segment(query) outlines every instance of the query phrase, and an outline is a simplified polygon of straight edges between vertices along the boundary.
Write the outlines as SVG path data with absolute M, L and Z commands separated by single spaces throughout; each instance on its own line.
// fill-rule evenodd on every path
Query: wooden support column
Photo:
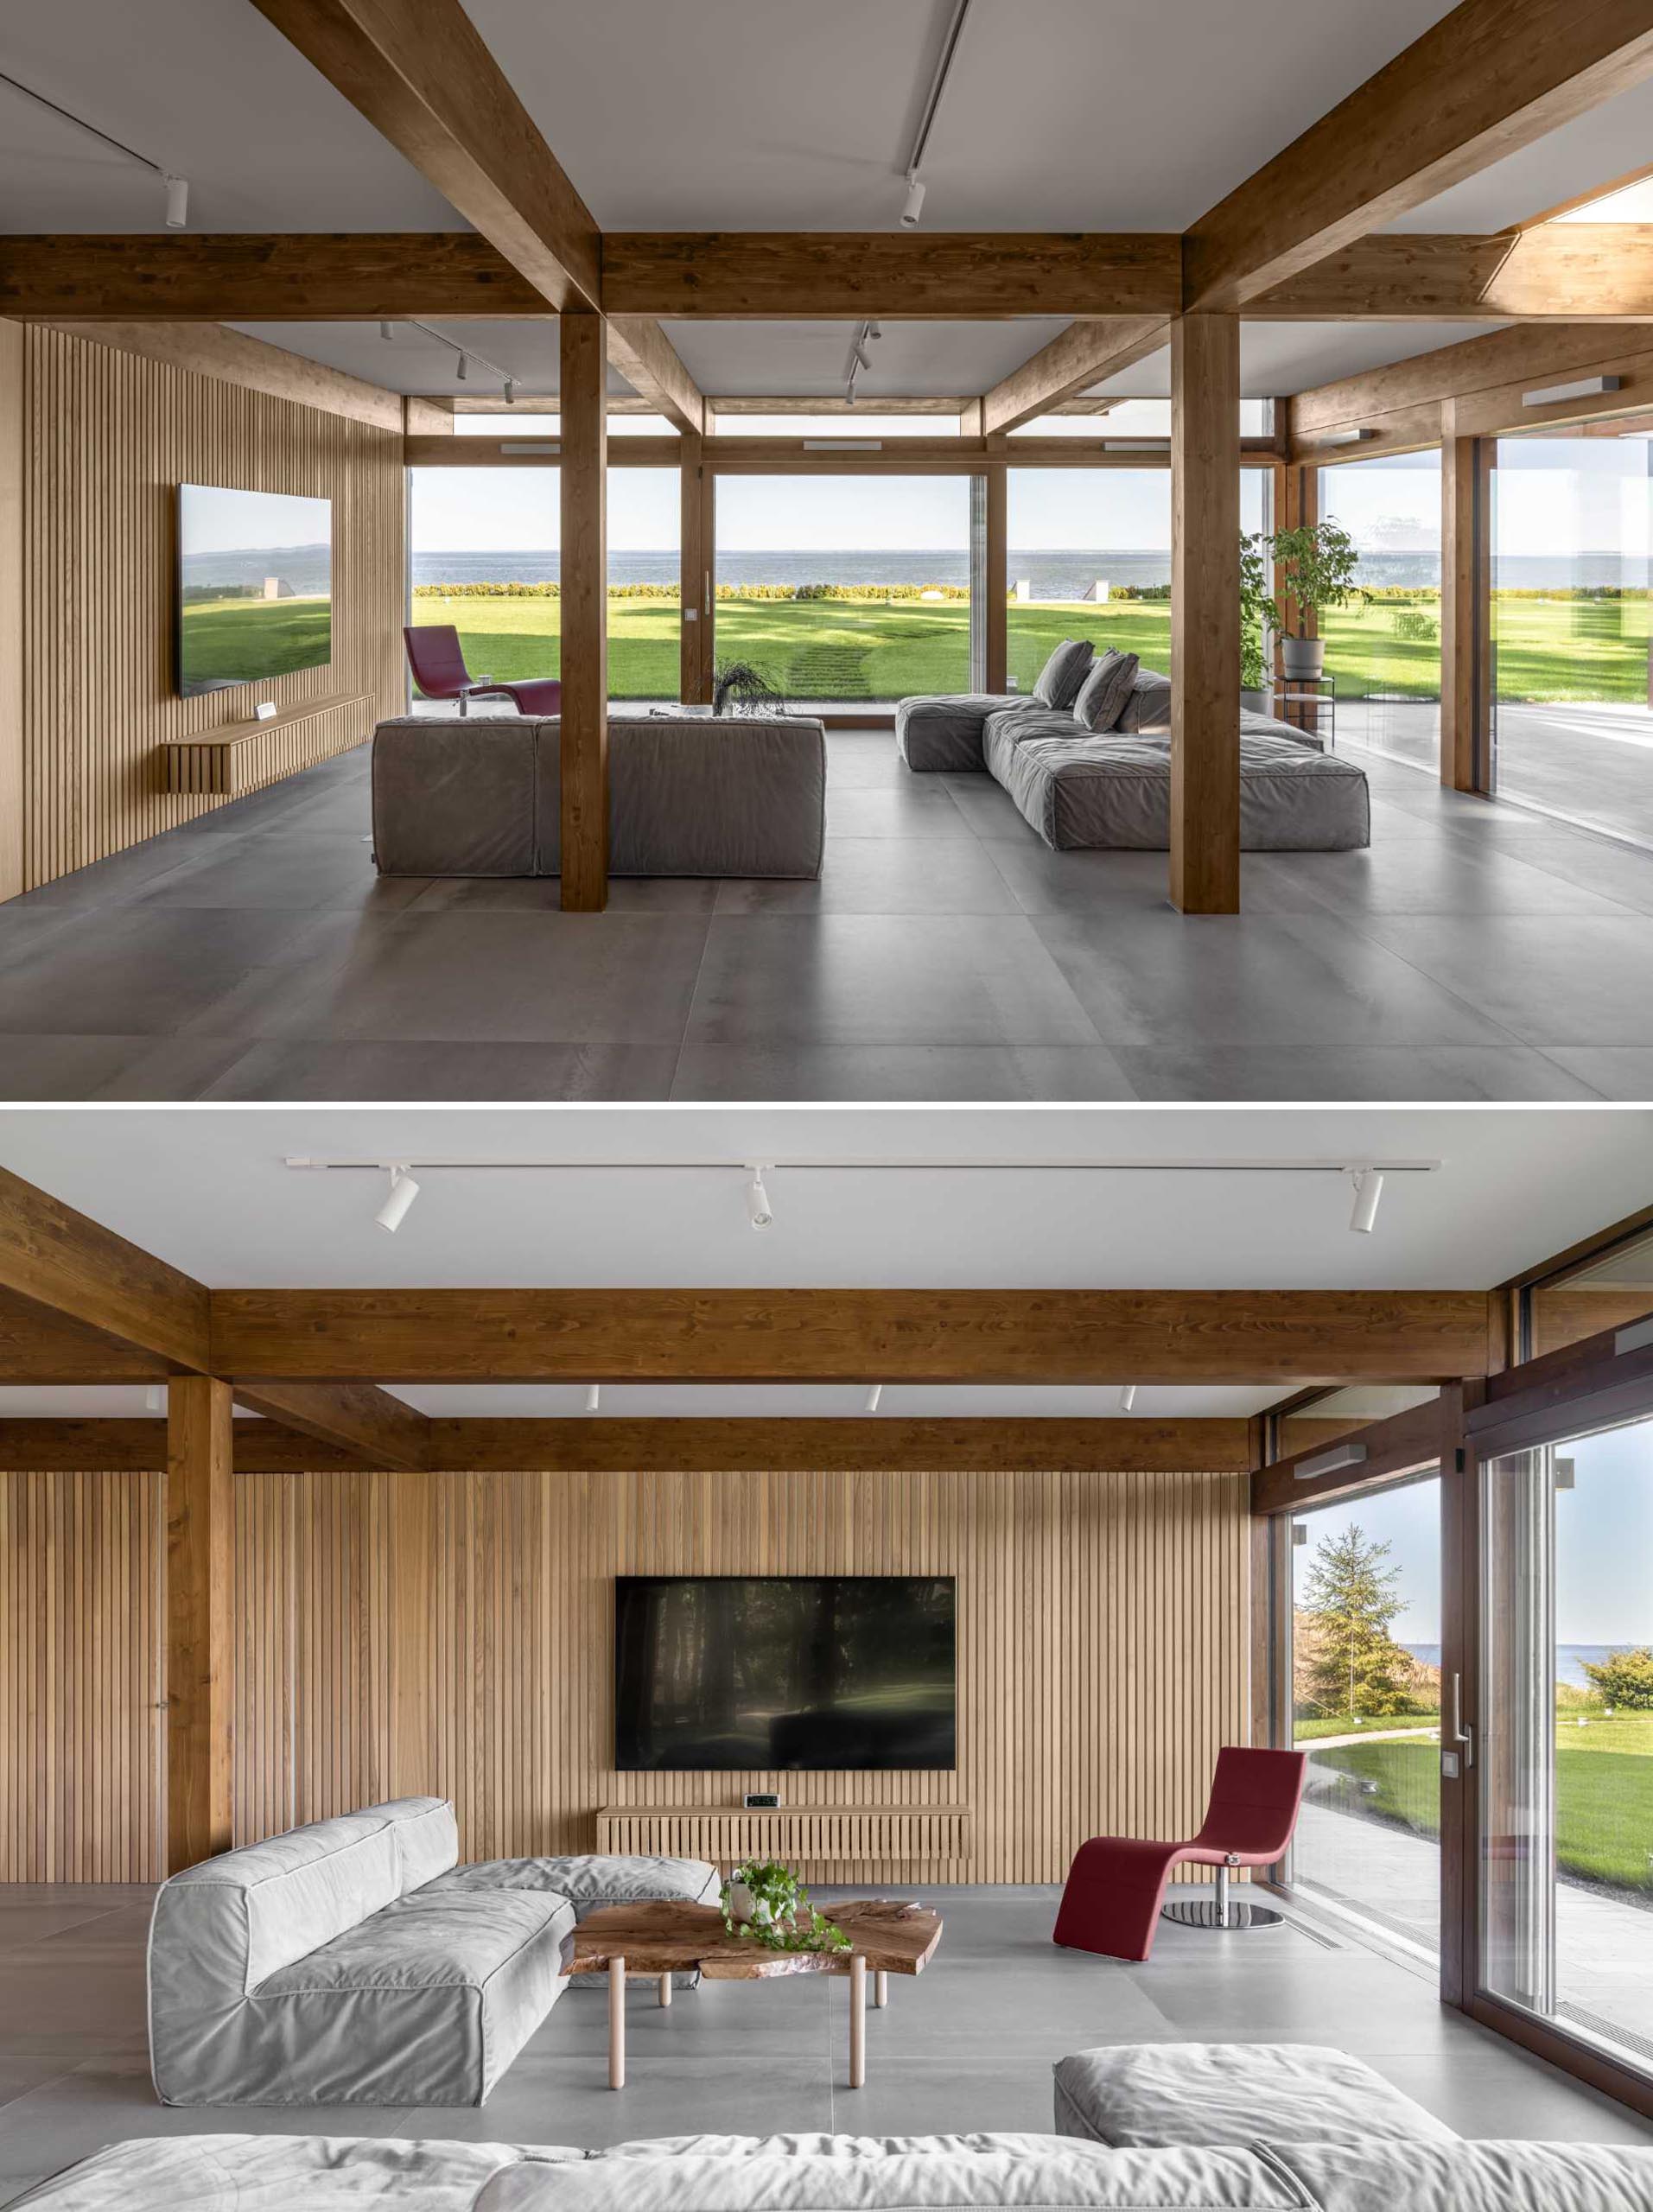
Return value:
M 23 389 L 24 330 L 21 322 L 0 321 L 0 901 L 14 898 L 24 890 L 23 858 L 23 528 L 22 508 L 24 397 Z
M 1239 907 L 1239 385 L 1238 320 L 1230 314 L 1196 314 L 1172 325 L 1172 728 L 1170 899 L 1184 913 L 1231 913 Z
M 989 693 L 1003 693 L 1008 686 L 1008 468 L 995 466 L 986 472 L 985 559 L 984 690 Z
M 680 695 L 683 703 L 705 703 L 709 698 L 711 610 L 707 602 L 706 513 L 711 488 L 703 466 L 702 434 L 684 431 L 680 436 Z
M 1442 406 L 1441 474 L 1441 552 L 1440 779 L 1446 788 L 1472 793 L 1481 788 L 1486 753 L 1488 701 L 1485 650 L 1489 581 L 1485 556 L 1482 443 L 1456 432 L 1457 402 L 1448 399 Z
M 595 315 L 566 312 L 560 318 L 562 684 L 561 756 L 561 906 L 566 911 L 596 912 L 606 907 L 607 887 L 607 560 L 606 552 L 606 337 L 603 320 Z
M 167 1747 L 166 1853 L 168 1874 L 229 1849 L 232 1842 L 233 1580 L 232 1395 L 227 1383 L 203 1376 L 174 1376 L 168 1385 L 167 1476 L 166 1669 Z

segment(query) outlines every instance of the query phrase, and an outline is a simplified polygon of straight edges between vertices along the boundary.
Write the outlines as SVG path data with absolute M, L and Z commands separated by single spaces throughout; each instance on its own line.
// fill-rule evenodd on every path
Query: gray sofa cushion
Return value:
M 1167 850 L 1169 842 L 1170 741 L 1168 734 L 1076 734 L 1071 717 L 1009 718 L 994 715 L 988 720 L 983 753 L 989 767 L 1037 832 L 1052 849 L 1130 849 Z M 1266 728 L 1243 730 L 1241 737 L 1241 844 L 1246 850 L 1356 849 L 1370 843 L 1370 800 L 1365 775 L 1352 765 Z
M 358 2212 L 360 2206 L 393 2206 L 404 2212 L 471 2212 L 486 2180 L 502 2168 L 532 2161 L 581 2162 L 590 2154 L 573 2147 L 449 2140 L 203 2133 L 188 2136 L 131 2139 L 108 2145 L 33 2190 L 22 2202 L 58 2212 Z
M 532 874 L 536 845 L 535 791 L 536 721 L 518 719 L 406 716 L 381 721 L 374 733 L 372 764 L 373 854 L 379 874 L 403 875 L 518 876 Z
M 1065 639 L 1052 652 L 1033 687 L 1032 697 L 1039 704 L 1059 709 L 1071 709 L 1092 661 L 1095 647 L 1087 640 Z
M 1110 648 L 1092 664 L 1075 699 L 1073 712 L 1075 721 L 1092 733 L 1114 728 L 1132 694 L 1138 667 L 1138 657 Z
M 1171 689 L 1169 675 L 1139 666 L 1128 696 L 1117 720 L 1116 728 L 1128 734 L 1168 732 L 1171 725 Z
M 1451 2143 L 1281 2144 L 1271 2140 L 1266 2146 L 1304 2189 L 1304 2202 L 1326 2212 L 1653 2212 L 1653 2149 L 1579 2142 L 1459 2141 Z
M 455 1868 L 430 1886 L 436 1890 L 520 1889 L 549 1891 L 569 1900 L 577 1921 L 607 1906 L 641 1901 L 683 1897 L 691 1902 L 716 1903 L 722 1891 L 718 1869 L 704 1860 L 660 1856 L 582 1854 L 483 1862 Z M 607 1988 L 602 1975 L 574 1977 L 569 1985 L 575 1992 L 601 1993 Z M 701 1978 L 698 1969 L 684 1969 L 671 1977 L 674 1989 L 688 1991 L 697 1987 Z
M 1036 704 L 1020 693 L 950 695 L 906 698 L 898 702 L 893 717 L 897 753 L 910 770 L 919 772 L 970 772 L 983 769 L 982 748 L 983 726 L 988 715 L 995 711 Z
M 1281 2142 L 1459 2140 L 1453 2129 L 1391 2084 L 1365 2061 L 1335 2049 L 1308 2044 L 1175 2044 L 1097 2048 L 1064 2057 L 1053 2068 L 1057 2131 L 1121 2147 L 1180 2144 L 1240 2143 L 1260 2133 Z
M 731 716 L 722 719 L 662 717 L 609 720 L 610 874 L 620 876 L 814 878 L 820 873 L 824 831 L 826 753 L 824 727 L 817 720 Z M 560 720 L 538 723 L 537 778 L 537 850 L 536 873 L 553 875 L 560 871 Z

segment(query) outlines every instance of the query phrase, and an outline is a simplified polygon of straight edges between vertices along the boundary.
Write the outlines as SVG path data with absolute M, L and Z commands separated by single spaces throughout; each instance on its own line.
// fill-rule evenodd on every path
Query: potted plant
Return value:
M 778 712 L 785 702 L 760 667 L 741 659 L 724 659 L 714 670 L 714 715 L 722 717 L 733 701 L 735 713 Z
M 849 1936 L 812 1906 L 807 1891 L 791 1871 L 778 1862 L 750 1861 L 732 1870 L 722 1890 L 722 1908 L 725 1925 L 731 1935 L 755 1941 L 772 1949 L 795 1951 L 844 1951 L 851 1948 Z
M 1268 560 L 1269 542 L 1264 533 L 1242 534 L 1240 548 L 1241 652 L 1242 704 L 1258 712 L 1265 710 L 1266 658 L 1268 638 L 1281 628 L 1280 609 L 1268 587 Z
M 1271 542 L 1276 589 L 1292 602 L 1300 622 L 1318 617 L 1325 609 L 1341 607 L 1363 596 L 1354 580 L 1359 557 L 1350 533 L 1330 518 L 1274 533 Z M 1324 639 L 1295 635 L 1281 629 L 1281 671 L 1287 678 L 1319 678 L 1324 673 Z

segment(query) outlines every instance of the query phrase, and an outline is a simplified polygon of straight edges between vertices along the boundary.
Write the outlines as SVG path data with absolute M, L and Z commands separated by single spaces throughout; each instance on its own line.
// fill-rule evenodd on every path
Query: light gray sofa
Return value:
M 826 753 L 823 725 L 808 718 L 660 716 L 609 720 L 610 874 L 619 876 L 813 878 L 820 874 L 824 823 Z M 548 876 L 560 874 L 560 718 L 471 719 L 456 716 L 397 716 L 376 726 L 372 761 L 373 849 L 378 872 L 391 875 Z
M 600 1905 L 671 1896 L 706 1897 L 716 1885 L 715 1869 L 700 1860 L 549 1859 L 458 1865 L 458 1831 L 451 1806 L 442 1799 L 415 1797 L 307 1826 L 190 1867 L 162 1884 L 156 1899 L 148 1956 L 151 2075 L 163 2104 L 480 2104 L 568 1984 L 563 1977 L 575 1920 Z
M 1080 2052 L 1057 2064 L 1056 2133 L 981 2133 L 958 2136 L 697 2135 L 626 2141 L 604 2150 L 455 2141 L 227 2135 L 128 2141 L 101 2150 L 22 2200 L 39 2212 L 355 2212 L 366 2202 L 394 2202 L 401 2212 L 973 2212 L 973 2208 L 1071 2212 L 1649 2212 L 1653 2206 L 1653 2150 L 1596 2144 L 1465 2141 L 1357 2058 L 1311 2046 L 1168 2044 Z
M 896 711 L 896 742 L 902 760 L 917 772 L 985 771 L 1001 785 L 1028 823 L 1052 849 L 1168 849 L 1170 816 L 1170 679 L 1156 671 L 1141 671 L 1115 728 L 1092 734 L 1069 712 L 1052 709 L 1022 695 L 967 695 L 902 701 Z M 1370 794 L 1365 773 L 1354 765 L 1326 752 L 1318 738 L 1242 707 L 1240 722 L 1241 845 L 1246 850 L 1335 850 L 1363 848 L 1370 843 Z

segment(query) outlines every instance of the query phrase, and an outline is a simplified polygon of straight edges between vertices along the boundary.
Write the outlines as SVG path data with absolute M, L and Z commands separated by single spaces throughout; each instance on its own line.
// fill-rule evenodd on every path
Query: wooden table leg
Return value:
M 849 2088 L 857 2089 L 864 2086 L 866 2075 L 865 2056 L 866 1958 L 858 1953 L 852 1955 L 850 1967 Z
M 672 2000 L 672 1976 L 668 1973 L 658 1977 L 658 2004 L 660 2008 L 669 2008 Z
M 624 2087 L 626 2075 L 626 1965 L 623 1956 L 613 1956 L 608 1964 L 609 2031 L 608 2083 L 611 2089 L 619 2089 Z
M 883 2009 L 887 2003 L 888 1991 L 888 1975 L 887 1971 L 880 1970 L 875 1972 L 874 1980 L 874 2002 L 875 2009 Z

